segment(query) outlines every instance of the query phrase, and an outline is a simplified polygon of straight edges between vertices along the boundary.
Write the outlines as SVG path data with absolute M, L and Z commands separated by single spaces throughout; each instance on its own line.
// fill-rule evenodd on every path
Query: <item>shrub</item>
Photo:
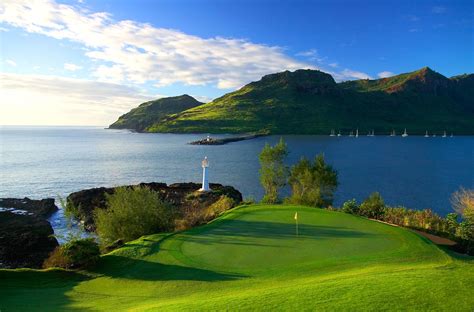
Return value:
M 255 198 L 252 196 L 248 196 L 250 197 L 247 197 L 243 200 L 241 204 L 244 205 L 248 205 L 255 204 L 256 202 Z
M 45 260 L 43 264 L 43 268 L 68 268 L 71 266 L 70 259 L 66 257 L 64 253 L 63 254 L 62 246 L 58 246 L 50 253 L 49 257 Z
M 291 203 L 311 206 L 316 207 L 327 207 L 332 205 L 335 190 L 338 184 L 337 177 L 337 173 L 330 165 L 326 164 L 323 155 L 319 153 L 316 157 L 313 163 L 305 158 L 303 158 L 291 168 L 289 182 L 291 186 L 292 194 L 288 201 Z
M 234 201 L 230 198 L 224 195 L 222 195 L 217 201 L 207 208 L 204 212 L 204 221 L 209 221 L 215 218 L 224 212 L 230 209 L 235 206 L 235 205 Z
M 235 206 L 235 201 L 225 195 L 221 195 L 218 200 L 209 206 L 204 208 L 197 204 L 191 204 L 183 209 L 182 214 L 182 218 L 175 220 L 175 230 L 180 231 L 185 230 L 198 225 L 202 224 L 211 220 L 215 218 L 225 211 L 230 209 Z
M 375 193 L 370 194 L 368 198 L 361 203 L 359 210 L 359 214 L 366 217 L 376 219 L 381 219 L 384 213 L 385 205 L 383 199 L 379 193 L 377 192 L 373 192 Z
M 458 214 L 456 213 L 450 213 L 448 214 L 447 214 L 445 219 L 446 221 L 446 227 L 445 231 L 449 233 L 451 235 L 455 235 L 459 225 L 458 220 Z
M 119 239 L 125 240 L 125 242 L 133 240 L 145 235 L 166 231 L 171 229 L 172 225 L 172 208 L 160 200 L 158 193 L 153 191 L 146 187 L 135 187 L 131 188 L 121 187 L 116 189 L 113 194 L 106 194 L 107 205 L 107 209 L 95 209 L 95 223 L 97 228 L 97 232 L 103 244 L 109 244 Z
M 43 266 L 46 268 L 55 267 L 59 267 L 68 269 L 87 268 L 91 268 L 96 264 L 100 257 L 100 250 L 98 245 L 95 240 L 91 238 L 79 239 L 70 241 L 63 245 L 59 246 L 53 251 L 48 259 L 46 259 Z
M 359 210 L 359 206 L 354 198 L 345 202 L 344 203 L 342 207 L 342 211 L 346 213 L 354 214 L 358 214 Z
M 465 189 L 461 187 L 461 189 L 452 194 L 451 201 L 454 210 L 462 216 L 466 220 L 468 220 L 472 223 L 474 223 L 474 190 Z

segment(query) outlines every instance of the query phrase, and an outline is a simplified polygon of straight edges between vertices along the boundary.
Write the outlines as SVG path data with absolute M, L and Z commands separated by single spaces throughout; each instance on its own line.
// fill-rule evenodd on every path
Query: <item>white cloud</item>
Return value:
M 432 13 L 437 14 L 442 14 L 446 12 L 446 8 L 442 6 L 434 6 L 432 9 Z
M 341 80 L 360 79 L 372 79 L 372 77 L 365 73 L 348 69 L 344 69 L 338 76 L 339 79 L 336 80 Z
M 142 92 L 138 89 L 121 85 L 84 80 L 42 75 L 24 75 L 0 73 L 0 103 L 0 124 L 27 125 L 62 125 L 66 124 L 85 125 L 108 125 L 125 112 L 143 102 L 154 98 Z
M 311 49 L 309 50 L 300 52 L 295 55 L 304 57 L 313 62 L 316 62 L 321 64 L 325 62 L 327 59 L 327 57 L 323 57 L 319 55 L 319 53 L 317 49 Z
M 93 13 L 77 6 L 67 5 L 45 0 L 31 1 L 6 1 L 0 3 L 0 21 L 26 30 L 31 33 L 38 33 L 58 39 L 66 39 L 83 44 L 88 50 L 85 55 L 91 59 L 99 61 L 93 75 L 102 81 L 142 83 L 151 82 L 162 86 L 180 82 L 189 85 L 214 85 L 220 88 L 234 88 L 257 79 L 266 74 L 286 70 L 294 70 L 300 68 L 311 68 L 311 65 L 298 61 L 284 54 L 282 48 L 252 43 L 247 40 L 217 37 L 203 38 L 186 34 L 177 30 L 161 28 L 157 28 L 149 24 L 129 20 L 115 21 L 109 13 L 103 12 Z
M 6 59 L 5 62 L 7 64 L 10 66 L 15 67 L 17 66 L 17 63 L 14 61 L 10 59 Z
M 327 64 L 331 67 L 336 68 L 340 65 L 336 62 L 332 63 Z
M 389 71 L 383 71 L 377 74 L 379 76 L 377 77 L 383 78 L 387 78 L 395 75 L 395 74 Z
M 192 95 L 195 99 L 199 101 L 204 103 L 208 103 L 212 101 L 213 99 L 209 97 L 206 96 Z
M 64 69 L 70 71 L 76 71 L 82 69 L 82 66 L 77 65 L 72 63 L 65 63 L 64 65 Z
M 311 50 L 303 51 L 296 54 L 299 56 L 310 57 L 317 56 L 318 54 L 318 53 L 317 49 L 309 49 Z

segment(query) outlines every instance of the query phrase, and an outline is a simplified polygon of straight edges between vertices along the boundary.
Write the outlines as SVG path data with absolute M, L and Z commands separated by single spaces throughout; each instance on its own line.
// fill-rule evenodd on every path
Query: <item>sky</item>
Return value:
M 1 0 L 0 5 L 0 125 L 88 125 L 107 126 L 121 115 L 144 101 L 166 96 L 189 94 L 205 102 L 237 89 L 270 73 L 301 68 L 317 69 L 329 73 L 338 81 L 358 79 L 375 79 L 415 70 L 427 66 L 448 77 L 474 71 L 474 1 L 328 1 L 230 1 L 136 0 L 132 1 L 78 0 Z

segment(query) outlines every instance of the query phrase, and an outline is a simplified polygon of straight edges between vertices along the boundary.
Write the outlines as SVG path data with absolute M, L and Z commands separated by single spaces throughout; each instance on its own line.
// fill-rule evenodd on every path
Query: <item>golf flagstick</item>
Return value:
M 299 213 L 295 212 L 294 219 L 295 219 L 296 227 L 296 235 L 297 237 L 299 233 L 298 232 L 298 214 Z

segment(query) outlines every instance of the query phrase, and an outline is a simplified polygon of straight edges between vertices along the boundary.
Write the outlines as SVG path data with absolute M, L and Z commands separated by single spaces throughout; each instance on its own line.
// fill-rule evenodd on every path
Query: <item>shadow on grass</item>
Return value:
M 204 244 L 214 244 L 212 243 L 256 246 L 267 247 L 281 247 L 277 244 L 268 244 L 264 240 L 273 239 L 305 239 L 318 240 L 338 238 L 357 238 L 369 236 L 374 236 L 377 234 L 363 232 L 350 229 L 344 227 L 328 226 L 320 226 L 301 224 L 298 227 L 298 236 L 296 236 L 296 228 L 295 224 L 275 222 L 267 222 L 236 220 L 227 220 L 217 227 L 197 228 L 173 237 L 177 240 L 188 241 Z
M 161 263 L 129 258 L 116 255 L 109 255 L 94 272 L 113 278 L 120 278 L 150 281 L 203 281 L 207 282 L 222 281 L 229 281 L 243 278 L 246 276 L 236 274 L 222 273 L 210 270 Z M 113 263 L 114 268 L 106 264 L 109 263 Z
M 464 253 L 462 253 L 449 246 L 437 245 L 438 248 L 451 257 L 455 259 L 460 260 L 467 263 L 474 263 L 474 257 Z
M 65 310 L 72 311 L 76 310 L 87 311 L 87 308 L 75 309 L 70 306 L 71 301 L 67 294 L 70 291 L 78 284 L 83 281 L 90 280 L 90 276 L 77 272 L 61 270 L 42 271 L 26 269 L 18 269 L 14 270 L 0 270 L 0 311 L 37 311 L 41 310 L 50 311 L 61 311 Z

